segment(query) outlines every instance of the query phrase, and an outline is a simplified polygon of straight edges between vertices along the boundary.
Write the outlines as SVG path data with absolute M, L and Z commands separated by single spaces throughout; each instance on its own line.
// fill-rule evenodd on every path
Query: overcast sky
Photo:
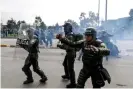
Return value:
M 79 17 L 81 12 L 85 12 L 87 13 L 90 11 L 98 12 L 98 0 L 0 0 L 0 7 L 2 22 L 4 23 L 9 19 L 12 17 L 18 21 L 19 20 L 26 20 L 26 22 L 31 23 L 35 22 L 34 21 L 35 16 L 41 16 L 44 22 L 48 25 L 53 25 L 57 22 L 59 22 L 59 24 L 63 24 L 64 22 L 64 20 L 71 19 L 75 20 L 75 21 L 79 22 Z M 108 0 L 108 19 L 116 19 L 118 18 L 125 17 L 129 16 L 129 11 L 132 7 L 133 9 L 133 0 Z M 100 15 L 101 19 L 104 19 L 105 15 L 105 0 L 101 0 Z

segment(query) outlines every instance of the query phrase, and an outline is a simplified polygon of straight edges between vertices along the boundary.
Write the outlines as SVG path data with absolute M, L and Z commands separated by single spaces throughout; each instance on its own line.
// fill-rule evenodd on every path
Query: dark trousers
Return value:
M 85 67 L 83 67 L 80 72 L 78 77 L 77 84 L 77 88 L 84 88 L 85 84 L 85 83 L 87 80 L 87 79 L 91 77 L 91 81 L 92 81 L 93 88 L 100 88 L 104 86 L 105 84 L 103 78 L 100 73 L 101 72 L 98 72 L 96 68 L 92 69 L 88 69 L 87 66 Z
M 75 56 L 73 55 L 66 54 L 63 64 L 66 77 L 67 76 L 69 76 L 70 80 L 71 83 L 74 84 L 75 84 L 75 75 L 74 66 Z
M 25 74 L 27 77 L 27 79 L 33 79 L 31 70 L 30 69 L 31 64 L 33 67 L 34 72 L 35 72 L 42 78 L 46 77 L 43 71 L 41 70 L 40 69 L 38 63 L 38 54 L 36 53 L 32 54 L 29 54 L 25 61 L 25 63 L 22 69 L 22 70 Z

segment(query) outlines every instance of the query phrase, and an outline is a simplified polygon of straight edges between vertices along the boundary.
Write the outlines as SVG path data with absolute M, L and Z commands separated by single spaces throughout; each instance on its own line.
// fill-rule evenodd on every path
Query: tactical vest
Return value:
M 90 45 L 92 45 L 96 47 L 100 47 L 101 41 L 95 40 L 97 41 L 95 41 L 91 43 L 84 42 L 83 49 L 82 47 L 83 55 L 82 59 L 84 64 L 87 65 L 89 66 L 87 67 L 91 66 L 89 67 L 94 66 L 95 66 L 102 63 L 102 56 L 96 55 L 94 55 L 84 49 L 86 48 Z

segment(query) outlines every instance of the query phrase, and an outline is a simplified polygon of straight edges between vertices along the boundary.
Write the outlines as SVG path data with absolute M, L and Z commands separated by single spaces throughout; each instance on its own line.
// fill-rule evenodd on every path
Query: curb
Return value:
M 9 47 L 13 48 L 14 47 L 19 48 L 19 46 L 13 45 L 9 45 L 1 44 L 0 47 Z M 52 48 L 45 48 L 47 49 L 60 49 L 56 47 L 50 47 Z M 38 48 L 44 48 L 46 47 L 41 46 Z
M 18 47 L 15 45 L 11 45 L 8 47 Z
M 2 44 L 1 43 L 0 47 L 10 47 L 8 45 Z

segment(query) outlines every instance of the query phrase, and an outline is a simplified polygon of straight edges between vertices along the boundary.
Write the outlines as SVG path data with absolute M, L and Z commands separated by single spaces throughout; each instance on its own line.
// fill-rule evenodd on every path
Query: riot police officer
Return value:
M 110 34 L 105 31 L 102 31 L 101 34 L 101 36 L 99 36 L 99 39 L 103 41 L 106 45 L 109 50 L 110 48 L 110 56 L 118 57 L 119 59 L 119 54 L 120 52 L 117 46 L 117 44 L 116 46 L 113 42 L 112 43 L 110 38 L 114 35 L 112 35 Z
M 69 84 L 65 87 L 70 88 L 76 87 L 75 78 L 74 63 L 76 55 L 76 53 L 75 48 L 73 48 L 67 45 L 63 44 L 59 44 L 56 46 L 62 49 L 66 50 L 66 55 L 63 63 L 65 74 L 65 75 L 62 76 L 63 79 L 70 79 L 70 84 Z M 65 34 L 65 38 L 70 39 L 68 40 L 74 41 L 74 34 L 72 32 L 72 25 L 71 24 L 67 22 L 68 23 L 66 23 L 63 25 Z
M 107 70 L 103 67 L 102 62 L 103 55 L 104 56 L 109 55 L 110 52 L 106 47 L 101 41 L 97 40 L 96 35 L 96 30 L 93 28 L 88 28 L 87 30 L 86 28 L 85 36 L 85 40 L 81 40 L 76 42 L 74 42 L 66 38 L 64 38 L 60 35 L 57 35 L 56 38 L 60 40 L 63 43 L 72 47 L 79 48 L 81 48 L 83 53 L 82 59 L 83 63 L 83 67 L 80 72 L 79 75 L 77 82 L 77 88 L 84 88 L 85 84 L 85 83 L 89 77 L 91 77 L 93 88 L 100 88 L 104 86 L 105 84 L 105 82 L 103 81 L 107 80 L 109 84 L 111 81 L 111 79 L 109 74 Z
M 25 63 L 22 69 L 22 70 L 25 74 L 27 76 L 27 80 L 22 83 L 24 84 L 28 84 L 33 82 L 32 71 L 31 73 L 30 67 L 32 64 L 33 68 L 34 72 L 35 72 L 41 77 L 40 82 L 41 82 L 45 83 L 47 79 L 47 78 L 43 71 L 41 70 L 40 69 L 38 63 L 38 59 L 39 45 L 39 40 L 36 33 L 36 35 L 34 35 L 34 33 L 33 29 L 30 28 L 26 31 L 28 35 L 29 40 L 28 38 L 27 40 L 27 44 L 21 44 L 21 40 L 19 43 L 20 47 L 21 47 L 28 51 L 29 53 L 25 61 Z

